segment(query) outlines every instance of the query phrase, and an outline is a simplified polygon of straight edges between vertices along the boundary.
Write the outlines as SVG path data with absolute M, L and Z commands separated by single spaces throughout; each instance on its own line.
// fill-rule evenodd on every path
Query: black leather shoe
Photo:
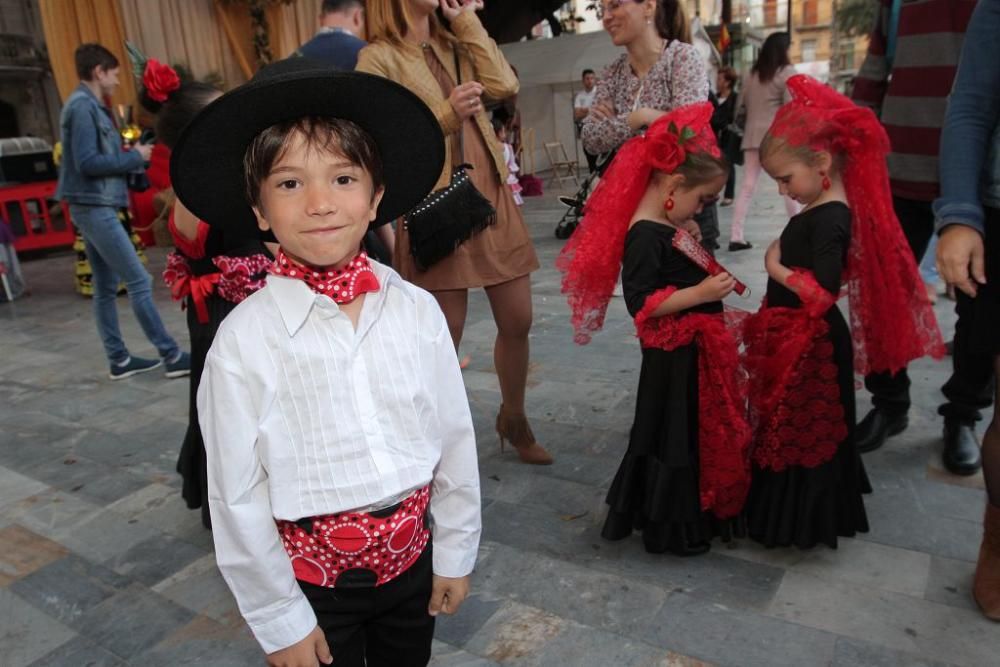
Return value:
M 953 474 L 965 476 L 975 474 L 981 467 L 982 463 L 981 459 L 980 444 L 976 436 L 973 426 L 965 423 L 946 421 L 944 429 L 944 448 L 942 456 L 944 467 Z
M 731 241 L 728 246 L 728 250 L 731 252 L 735 252 L 750 249 L 753 247 L 751 243 L 743 241 Z
M 898 434 L 908 427 L 908 417 L 906 413 L 891 414 L 880 408 L 873 408 L 856 427 L 856 447 L 859 452 L 865 453 L 877 450 L 884 444 L 888 437 Z

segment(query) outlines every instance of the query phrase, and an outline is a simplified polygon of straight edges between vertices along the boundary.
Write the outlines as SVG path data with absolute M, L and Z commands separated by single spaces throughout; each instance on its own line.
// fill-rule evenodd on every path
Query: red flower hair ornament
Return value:
M 166 101 L 171 93 L 180 87 L 180 79 L 175 70 L 168 65 L 164 64 L 153 58 L 149 58 L 146 62 L 142 77 L 142 83 L 148 97 L 157 102 L 162 103 Z
M 574 339 L 579 344 L 587 344 L 593 334 L 602 328 L 609 301 L 620 271 L 625 239 L 631 218 L 645 192 L 654 169 L 672 174 L 693 154 L 706 153 L 719 158 L 720 153 L 710 122 L 713 110 L 711 103 L 705 102 L 679 108 L 665 114 L 650 125 L 645 134 L 631 138 L 622 145 L 585 207 L 583 219 L 556 260 L 557 266 L 563 274 L 562 289 L 570 305 Z

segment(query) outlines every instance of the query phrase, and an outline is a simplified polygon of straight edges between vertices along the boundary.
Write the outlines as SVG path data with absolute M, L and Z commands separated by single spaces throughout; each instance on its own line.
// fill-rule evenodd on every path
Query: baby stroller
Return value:
M 575 229 L 583 215 L 584 204 L 589 196 L 593 182 L 602 175 L 614 157 L 615 151 L 600 155 L 598 159 L 596 171 L 589 173 L 576 193 L 571 196 L 558 196 L 559 201 L 568 207 L 554 230 L 555 237 L 562 240 L 568 239 Z

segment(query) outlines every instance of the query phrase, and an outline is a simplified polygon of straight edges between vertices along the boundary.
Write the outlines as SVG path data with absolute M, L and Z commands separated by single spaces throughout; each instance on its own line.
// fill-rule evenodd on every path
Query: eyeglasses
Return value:
M 621 7 L 629 2 L 629 0 L 610 0 L 607 2 L 603 2 L 597 5 L 596 10 L 596 15 L 598 20 L 602 20 L 608 14 L 616 11 Z M 635 2 L 642 2 L 645 0 L 631 0 Z

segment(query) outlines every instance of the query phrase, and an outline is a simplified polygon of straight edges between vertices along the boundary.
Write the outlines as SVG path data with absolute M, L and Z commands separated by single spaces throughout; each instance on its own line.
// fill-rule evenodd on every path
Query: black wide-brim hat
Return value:
M 377 212 L 376 224 L 393 220 L 408 212 L 430 192 L 441 174 L 445 157 L 444 135 L 433 113 L 419 97 L 401 85 L 384 78 L 363 73 L 337 71 L 322 62 L 296 57 L 265 66 L 247 83 L 214 100 L 194 118 L 182 134 L 171 154 L 170 173 L 175 194 L 194 215 L 208 224 L 244 232 L 257 228 L 257 222 L 246 196 L 244 162 L 246 149 L 258 134 L 272 125 L 309 116 L 331 117 L 353 121 L 374 139 L 382 161 L 385 193 Z

